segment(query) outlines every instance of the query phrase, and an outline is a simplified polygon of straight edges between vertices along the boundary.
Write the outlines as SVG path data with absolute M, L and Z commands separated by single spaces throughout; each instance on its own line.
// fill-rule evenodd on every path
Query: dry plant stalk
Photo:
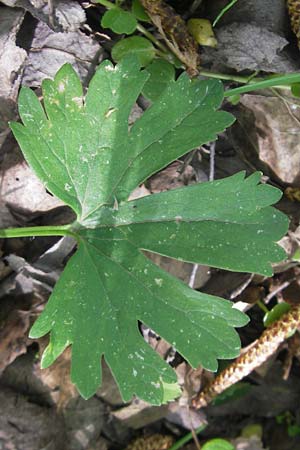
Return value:
M 291 23 L 291 27 L 293 31 L 297 38 L 298 46 L 300 49 L 300 0 L 287 0 L 287 5 Z
M 213 380 L 192 402 L 194 408 L 199 408 L 207 406 L 215 397 L 234 384 L 242 379 L 263 363 L 277 350 L 279 346 L 300 324 L 300 304 L 292 307 L 290 311 L 285 314 L 267 329 L 263 332 L 261 336 L 250 349 L 240 356 Z
M 185 21 L 177 14 L 173 8 L 162 0 L 141 0 L 141 2 L 151 19 L 153 23 L 158 29 L 160 33 L 171 50 L 175 54 L 177 58 L 185 64 L 187 72 L 192 76 L 196 76 L 198 73 L 198 68 L 200 61 L 197 44 L 194 39 L 190 34 L 187 28 Z

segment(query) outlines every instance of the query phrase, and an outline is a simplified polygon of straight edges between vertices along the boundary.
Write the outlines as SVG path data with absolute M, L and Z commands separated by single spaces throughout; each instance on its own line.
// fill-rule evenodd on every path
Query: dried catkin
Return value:
M 154 435 L 146 437 L 141 437 L 137 439 L 126 448 L 126 450 L 167 450 L 171 447 L 174 442 L 174 438 L 170 436 L 162 435 L 158 434 L 154 434 Z
M 298 46 L 300 49 L 300 0 L 287 0 L 287 5 L 292 29 L 297 38 Z
M 300 325 L 300 304 L 292 308 L 289 312 L 285 314 L 271 326 L 263 332 L 261 336 L 251 348 L 239 357 L 213 380 L 193 401 L 193 407 L 198 408 L 204 407 L 218 395 L 231 386 L 246 376 L 268 359 L 278 348 L 281 343 Z

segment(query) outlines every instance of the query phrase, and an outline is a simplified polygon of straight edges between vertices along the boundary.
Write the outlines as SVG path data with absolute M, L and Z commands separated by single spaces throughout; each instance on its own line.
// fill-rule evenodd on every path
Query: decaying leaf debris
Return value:
M 173 8 L 162 0 L 140 0 L 146 10 L 152 21 L 155 25 L 171 50 L 178 58 L 181 61 L 185 64 L 188 73 L 192 76 L 197 76 L 200 59 L 196 43 L 187 28 L 185 21 L 177 14 Z

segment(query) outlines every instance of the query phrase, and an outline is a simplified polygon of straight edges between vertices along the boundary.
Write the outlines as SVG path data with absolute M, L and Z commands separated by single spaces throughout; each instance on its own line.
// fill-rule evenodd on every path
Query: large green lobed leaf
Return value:
M 142 249 L 171 257 L 231 270 L 257 272 L 268 276 L 272 273 L 271 264 L 284 258 L 284 251 L 275 244 L 287 230 L 287 218 L 270 206 L 280 198 L 280 190 L 259 183 L 261 174 L 254 174 L 246 179 L 243 173 L 210 183 L 199 184 L 131 201 L 127 200 L 133 189 L 151 175 L 190 150 L 215 139 L 217 135 L 233 122 L 231 114 L 217 110 L 223 99 L 223 85 L 216 80 L 192 81 L 184 74 L 175 81 L 171 81 L 149 109 L 129 129 L 128 116 L 148 77 L 147 71 L 141 71 L 135 58 L 129 58 L 114 67 L 108 60 L 101 64 L 91 82 L 84 99 L 80 80 L 70 65 L 63 65 L 53 80 L 43 81 L 44 109 L 31 89 L 22 88 L 19 99 L 19 110 L 23 124 L 13 123 L 11 127 L 28 162 L 50 191 L 71 207 L 77 215 L 77 220 L 69 229 L 77 236 L 78 249 L 70 259 L 50 298 L 44 311 L 31 330 L 30 337 L 39 337 L 50 332 L 50 342 L 41 361 L 44 368 L 52 364 L 65 348 L 72 343 L 72 361 L 71 378 L 86 399 L 95 393 L 101 382 L 100 360 L 103 354 L 117 381 L 125 401 L 136 395 L 154 404 L 160 404 L 166 397 L 163 387 L 176 381 L 175 372 L 146 344 L 138 328 L 139 321 L 150 327 L 169 342 L 195 367 L 201 364 L 209 370 L 217 370 L 217 358 L 232 358 L 239 354 L 240 342 L 234 327 L 244 326 L 248 318 L 232 307 L 229 301 L 194 291 L 156 266 L 143 254 Z

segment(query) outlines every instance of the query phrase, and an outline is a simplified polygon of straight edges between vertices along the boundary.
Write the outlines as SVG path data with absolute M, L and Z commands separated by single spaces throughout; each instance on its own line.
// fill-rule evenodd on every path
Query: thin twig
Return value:
M 194 264 L 192 270 L 190 277 L 189 282 L 188 284 L 190 288 L 194 288 L 195 282 L 196 277 L 199 266 L 198 264 Z
M 216 145 L 214 141 L 210 146 L 210 168 L 209 177 L 209 181 L 213 181 L 214 180 L 215 170 L 215 149 Z
M 200 7 L 203 0 L 193 0 L 192 4 L 191 4 L 186 13 L 183 14 L 183 19 L 186 20 L 193 15 L 196 10 Z
M 53 2 L 53 0 L 49 0 L 47 1 L 48 5 L 49 20 L 49 24 L 53 27 L 55 26 L 55 10 Z
M 210 166 L 209 177 L 209 181 L 213 181 L 214 180 L 215 168 L 215 142 L 212 142 L 210 146 Z M 199 264 L 194 264 L 192 270 L 189 281 L 189 287 L 194 288 L 196 276 L 199 268 Z
M 292 282 L 296 280 L 296 277 L 293 277 L 293 278 L 287 281 L 286 281 L 276 288 L 265 297 L 264 302 L 266 304 L 268 304 L 271 300 L 273 298 L 279 293 L 289 286 Z
M 279 98 L 284 104 L 288 112 L 288 113 L 292 119 L 296 122 L 298 126 L 300 125 L 300 121 L 299 120 L 292 111 L 291 109 L 290 102 L 286 99 L 281 94 L 276 91 L 276 89 L 272 88 L 271 89 L 271 90 L 275 96 Z

